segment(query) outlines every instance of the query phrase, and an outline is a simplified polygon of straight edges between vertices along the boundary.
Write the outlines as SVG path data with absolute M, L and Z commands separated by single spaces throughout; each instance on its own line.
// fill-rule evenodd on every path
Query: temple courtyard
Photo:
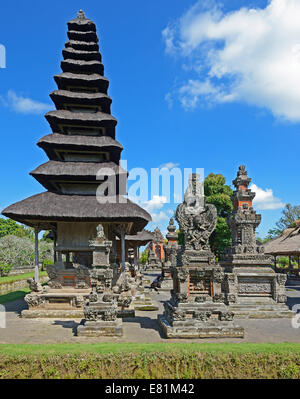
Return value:
M 163 313 L 163 302 L 170 298 L 169 292 L 164 291 L 158 292 L 152 289 L 151 296 L 153 300 L 159 307 L 159 311 L 136 311 L 136 318 L 131 318 L 123 319 L 123 327 L 124 333 L 122 337 L 101 337 L 93 338 L 76 336 L 76 330 L 82 320 L 58 319 L 24 319 L 20 317 L 21 311 L 28 308 L 27 303 L 22 299 L 5 304 L 6 312 L 6 328 L 0 330 L 0 344 L 48 344 L 63 343 L 130 342 L 143 343 L 170 342 L 219 342 L 237 343 L 241 342 L 264 343 L 296 342 L 300 343 L 300 329 L 296 329 L 292 327 L 290 318 L 272 319 L 237 319 L 237 324 L 245 328 L 245 335 L 244 339 L 235 338 L 219 339 L 166 339 L 160 330 L 157 321 L 157 315 Z M 287 283 L 287 295 L 288 299 L 287 303 L 290 309 L 296 304 L 300 304 L 300 281 L 292 280 Z M 153 279 L 159 274 L 149 273 L 150 279 Z

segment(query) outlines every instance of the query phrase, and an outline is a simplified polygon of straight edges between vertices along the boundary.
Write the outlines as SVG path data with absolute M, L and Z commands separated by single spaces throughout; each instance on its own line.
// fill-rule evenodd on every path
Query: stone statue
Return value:
M 97 241 L 100 242 L 105 241 L 106 239 L 105 232 L 104 234 L 104 229 L 102 224 L 98 224 L 100 225 L 97 225 L 96 229 L 97 233 Z
M 32 292 L 36 292 L 40 293 L 43 292 L 43 288 L 41 284 L 36 282 L 33 278 L 29 278 L 27 281 L 27 282 L 29 285 L 29 287 Z
M 176 214 L 176 219 L 179 225 L 181 231 L 184 235 L 185 241 L 185 249 L 190 250 L 210 250 L 209 243 L 209 238 L 215 228 L 217 220 L 217 211 L 215 206 L 211 204 L 206 205 L 203 187 L 203 182 L 200 182 L 200 176 L 196 174 L 192 174 L 192 178 L 189 179 L 189 186 L 186 191 L 184 198 L 184 202 L 177 207 Z

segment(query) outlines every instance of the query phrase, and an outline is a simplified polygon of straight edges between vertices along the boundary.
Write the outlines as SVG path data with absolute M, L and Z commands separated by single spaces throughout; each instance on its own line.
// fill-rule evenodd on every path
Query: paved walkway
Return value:
M 113 338 L 109 337 L 97 338 L 92 338 L 76 337 L 76 329 L 81 320 L 30 319 L 24 319 L 20 318 L 20 312 L 27 307 L 26 301 L 22 300 L 11 302 L 5 305 L 6 311 L 6 329 L 0 329 L 0 343 L 30 343 L 37 344 L 89 342 L 138 342 L 142 343 L 169 342 L 282 342 L 300 342 L 300 329 L 293 328 L 291 324 L 291 319 L 246 320 L 237 320 L 237 323 L 245 328 L 245 339 L 191 339 L 187 340 L 179 339 L 167 339 L 162 336 L 159 330 L 157 322 L 157 315 L 163 313 L 163 301 L 169 299 L 170 294 L 166 292 L 158 293 L 154 291 L 151 294 L 152 298 L 159 304 L 159 311 L 136 311 L 136 318 L 125 319 L 123 322 L 124 334 L 122 338 Z M 300 282 L 295 285 L 287 286 L 288 304 L 290 308 L 295 304 L 300 304 Z

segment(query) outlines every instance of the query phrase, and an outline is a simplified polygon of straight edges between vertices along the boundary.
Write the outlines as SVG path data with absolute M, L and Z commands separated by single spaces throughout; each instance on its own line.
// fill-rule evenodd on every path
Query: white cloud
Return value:
M 161 221 L 169 219 L 169 217 L 165 212 L 161 211 L 158 213 L 153 213 L 151 214 L 152 218 L 152 221 L 155 223 L 160 223 Z
M 35 101 L 29 98 L 24 97 L 18 94 L 12 90 L 9 90 L 6 96 L 1 98 L 2 103 L 6 106 L 10 108 L 14 111 L 18 113 L 27 114 L 39 114 L 49 110 L 52 107 L 48 104 L 44 103 Z
M 162 169 L 163 168 L 172 169 L 177 167 L 181 164 L 177 163 L 170 162 L 163 164 L 158 167 Z
M 251 190 L 256 193 L 256 197 L 254 198 L 253 203 L 256 207 L 257 209 L 264 210 L 272 210 L 281 208 L 285 206 L 285 204 L 279 199 L 275 197 L 274 196 L 273 191 L 272 189 L 268 189 L 264 190 L 260 188 L 257 185 L 253 184 L 250 187 Z
M 152 211 L 160 209 L 167 203 L 167 198 L 164 196 L 162 196 L 154 195 L 152 199 L 148 201 L 141 204 L 144 209 L 151 213 Z
M 167 53 L 184 57 L 183 68 L 190 76 L 180 88 L 171 94 L 166 95 L 169 103 L 173 101 L 174 97 L 178 97 L 183 107 L 189 109 L 209 104 L 239 101 L 260 107 L 269 109 L 276 117 L 293 122 L 300 122 L 300 0 L 270 0 L 266 7 L 253 9 L 244 7 L 238 10 L 225 14 L 215 2 L 199 0 L 179 20 L 165 28 L 162 34 L 164 39 Z M 187 62 L 196 67 L 191 71 L 187 67 Z M 194 79 L 192 74 L 196 74 Z

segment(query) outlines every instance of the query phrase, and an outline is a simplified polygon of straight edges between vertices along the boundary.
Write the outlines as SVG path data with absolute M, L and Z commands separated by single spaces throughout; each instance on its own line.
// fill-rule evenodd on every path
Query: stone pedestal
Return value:
M 116 278 L 115 273 L 115 268 L 110 263 L 110 250 L 112 246 L 112 242 L 107 240 L 104 234 L 103 226 L 100 223 L 97 227 L 97 238 L 90 242 L 90 247 L 93 251 L 93 269 L 91 273 L 91 285 L 92 289 L 83 310 L 84 314 L 84 325 L 80 326 L 77 332 L 78 336 L 120 336 L 123 334 L 122 327 L 122 323 L 121 319 L 117 319 L 118 307 L 118 294 L 113 291 L 113 282 Z
M 224 289 L 225 301 L 234 312 L 236 318 L 280 318 L 293 317 L 294 312 L 290 311 L 286 303 L 287 298 L 285 289 L 286 275 L 277 273 L 269 266 L 263 264 L 254 266 L 245 264 L 250 260 L 244 259 L 244 265 L 239 265 L 233 266 L 233 262 L 241 261 L 242 255 L 238 258 L 232 259 L 230 267 L 226 261 L 221 262 L 225 270 L 230 271 L 225 274 Z M 264 256 L 265 263 L 268 258 Z M 255 259 L 252 260 L 255 264 Z
M 167 338 L 221 338 L 225 337 L 238 338 L 243 338 L 245 330 L 234 323 L 234 313 L 231 308 L 224 303 L 225 296 L 222 292 L 222 285 L 224 281 L 224 274 L 221 267 L 215 264 L 202 264 L 197 267 L 179 267 L 173 269 L 173 275 L 174 287 L 170 301 L 164 302 L 164 315 L 158 317 L 158 321 Z
M 80 325 L 77 330 L 77 335 L 80 336 L 96 337 L 109 336 L 123 336 L 122 319 L 117 319 L 117 305 L 113 302 L 103 302 L 103 298 L 96 302 L 90 302 L 85 306 L 84 310 L 85 318 L 84 325 Z
M 148 260 L 146 264 L 146 271 L 152 271 L 161 272 L 162 268 L 162 264 L 155 254 L 154 251 L 150 250 Z

